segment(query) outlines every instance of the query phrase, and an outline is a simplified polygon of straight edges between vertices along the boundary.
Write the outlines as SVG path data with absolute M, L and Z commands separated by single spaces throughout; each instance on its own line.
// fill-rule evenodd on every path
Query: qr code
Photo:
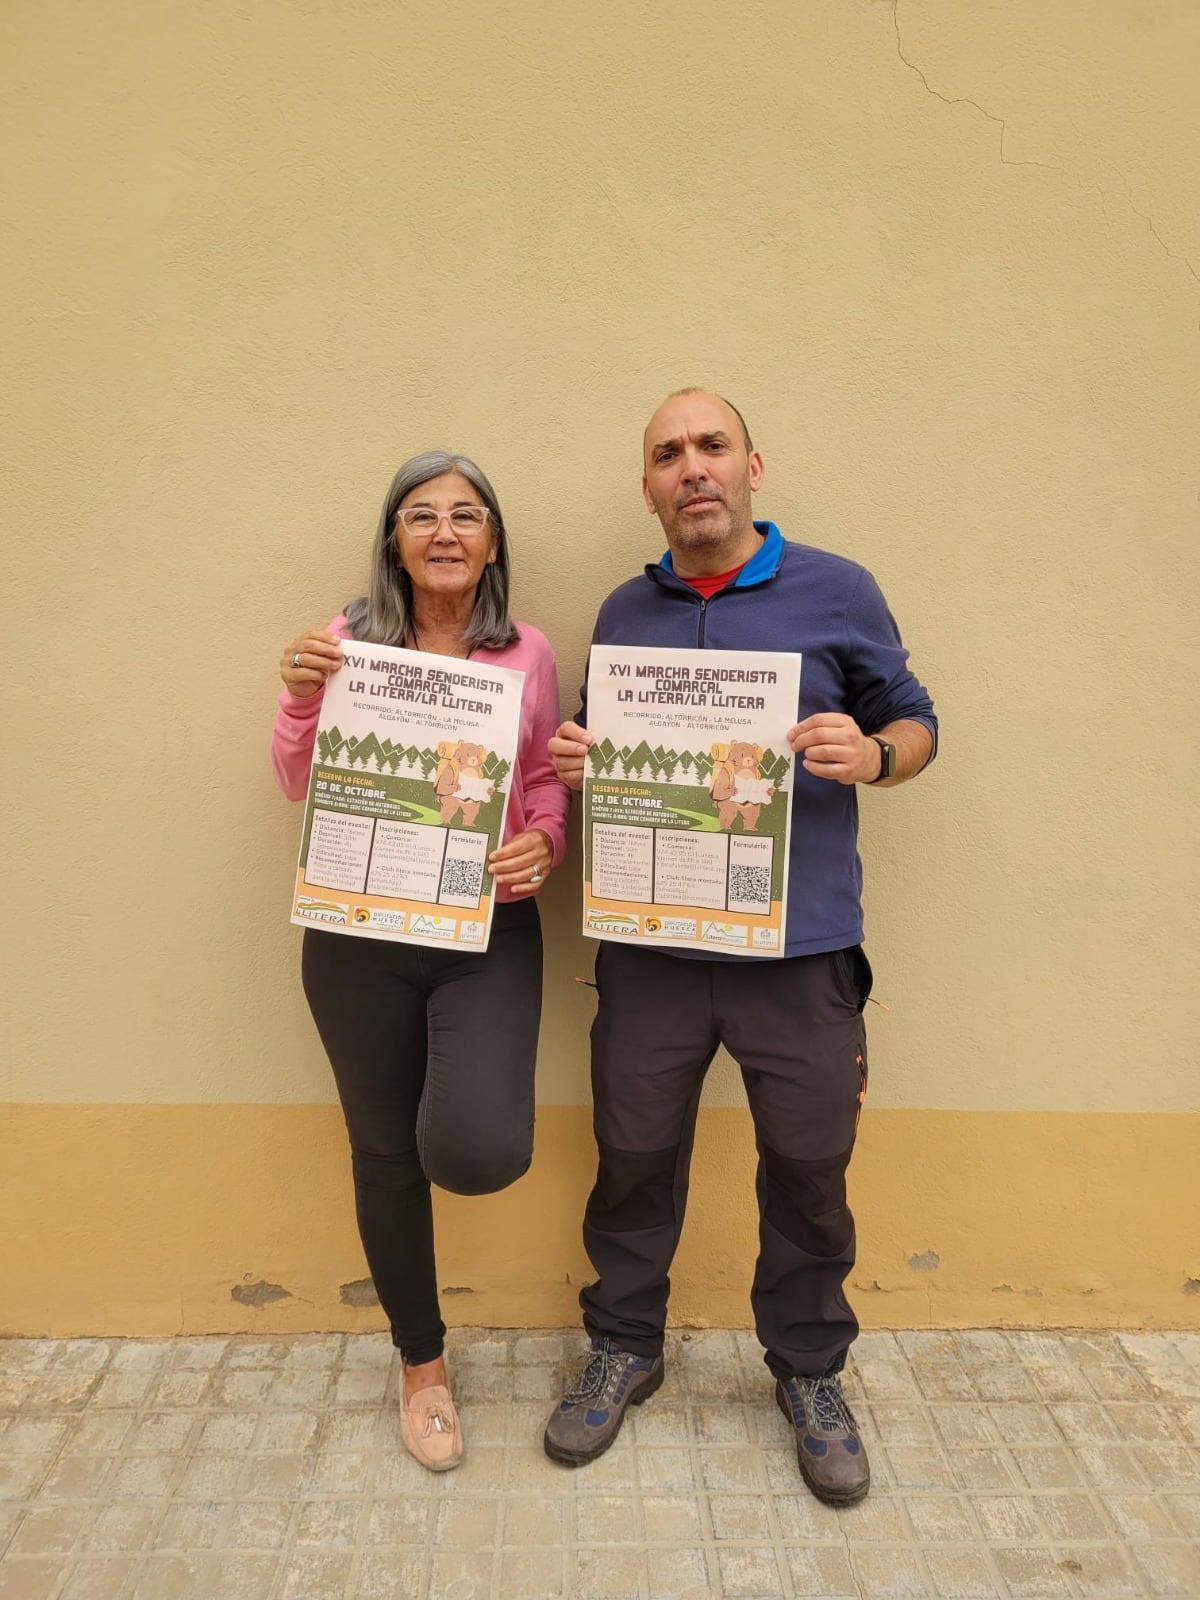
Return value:
M 770 905 L 770 868 L 766 866 L 735 865 L 730 866 L 729 877 L 729 905 Z
M 444 864 L 442 880 L 442 896 L 446 899 L 467 900 L 477 903 L 480 897 L 483 869 L 483 862 L 462 858 L 447 858 Z

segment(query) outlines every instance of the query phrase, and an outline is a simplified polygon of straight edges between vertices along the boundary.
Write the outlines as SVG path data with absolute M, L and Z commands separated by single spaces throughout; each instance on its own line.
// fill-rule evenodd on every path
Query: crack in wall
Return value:
M 899 0 L 892 0 L 892 14 L 897 54 L 902 64 L 918 77 L 928 94 L 949 106 L 965 105 L 970 107 L 999 129 L 999 154 L 1002 165 L 1014 167 L 1031 167 L 1056 174 L 1062 183 L 1097 194 L 1107 229 L 1110 225 L 1105 192 L 1100 186 L 1075 177 L 1063 168 L 1041 161 L 1009 158 L 1004 150 L 1008 124 L 1005 119 L 989 111 L 970 96 L 952 96 L 944 94 L 932 86 L 923 70 L 904 51 L 899 19 Z M 1200 284 L 1200 275 L 1190 259 L 1171 250 L 1161 236 L 1152 218 L 1140 210 L 1134 203 L 1131 186 L 1122 172 L 1105 162 L 1121 181 L 1130 211 L 1144 223 L 1153 238 L 1167 257 L 1185 267 L 1195 283 Z
M 1140 210 L 1134 201 L 1132 187 L 1123 173 L 1117 168 L 1106 162 L 1109 169 L 1117 177 L 1125 191 L 1126 201 L 1132 213 L 1144 223 L 1165 254 L 1171 259 L 1183 265 L 1196 283 L 1200 285 L 1200 274 L 1187 256 L 1181 255 L 1171 250 L 1161 236 L 1152 217 Z

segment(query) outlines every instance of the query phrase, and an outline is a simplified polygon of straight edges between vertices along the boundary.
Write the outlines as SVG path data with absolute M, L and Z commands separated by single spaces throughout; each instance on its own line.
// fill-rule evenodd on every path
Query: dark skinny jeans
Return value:
M 445 1329 L 439 1309 L 430 1184 L 464 1195 L 487 1194 L 507 1187 L 527 1170 L 532 1156 L 535 1063 L 541 1004 L 542 954 L 540 923 L 534 900 L 496 905 L 487 952 L 446 951 L 396 942 L 305 930 L 302 967 L 305 993 L 335 1077 L 350 1140 L 358 1225 L 366 1259 L 395 1344 L 410 1365 L 440 1357 Z

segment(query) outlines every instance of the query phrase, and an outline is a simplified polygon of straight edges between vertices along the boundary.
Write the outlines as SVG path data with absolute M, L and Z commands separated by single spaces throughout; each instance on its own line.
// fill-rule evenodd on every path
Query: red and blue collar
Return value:
M 728 587 L 733 588 L 743 588 L 752 586 L 772 578 L 778 570 L 784 551 L 784 540 L 777 526 L 771 521 L 755 521 L 753 525 L 763 540 L 758 550 L 742 567 L 737 577 Z M 674 568 L 669 548 L 662 557 L 659 565 L 674 576 Z

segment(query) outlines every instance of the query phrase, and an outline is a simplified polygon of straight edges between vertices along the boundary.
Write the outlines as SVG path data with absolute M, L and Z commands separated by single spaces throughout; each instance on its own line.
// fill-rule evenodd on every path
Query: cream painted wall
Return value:
M 26 1103 L 315 1103 L 332 1094 L 295 977 L 299 933 L 285 922 L 299 816 L 271 788 L 265 757 L 281 645 L 360 591 L 378 502 L 397 461 L 432 443 L 466 449 L 492 473 L 515 538 L 518 611 L 551 634 L 570 710 L 597 602 L 661 547 L 638 493 L 640 427 L 663 393 L 684 382 L 714 383 L 743 407 L 768 464 L 758 506 L 789 534 L 863 560 L 879 577 L 943 719 L 943 756 L 917 785 L 863 798 L 870 950 L 889 1013 L 872 1012 L 873 1106 L 914 1112 L 1200 1112 L 1194 966 L 1197 937 L 1197 384 L 1200 379 L 1200 143 L 1194 115 L 1200 12 L 1189 0 L 839 0 L 499 6 L 320 0 L 164 5 L 142 0 L 11 0 L 1 17 L 6 449 L 0 484 L 13 597 L 5 672 L 8 974 L 0 1098 Z M 577 935 L 577 858 L 544 895 L 550 949 L 539 1097 L 547 1106 L 584 1104 L 591 946 Z M 715 1071 L 709 1104 L 740 1103 L 729 1063 Z

